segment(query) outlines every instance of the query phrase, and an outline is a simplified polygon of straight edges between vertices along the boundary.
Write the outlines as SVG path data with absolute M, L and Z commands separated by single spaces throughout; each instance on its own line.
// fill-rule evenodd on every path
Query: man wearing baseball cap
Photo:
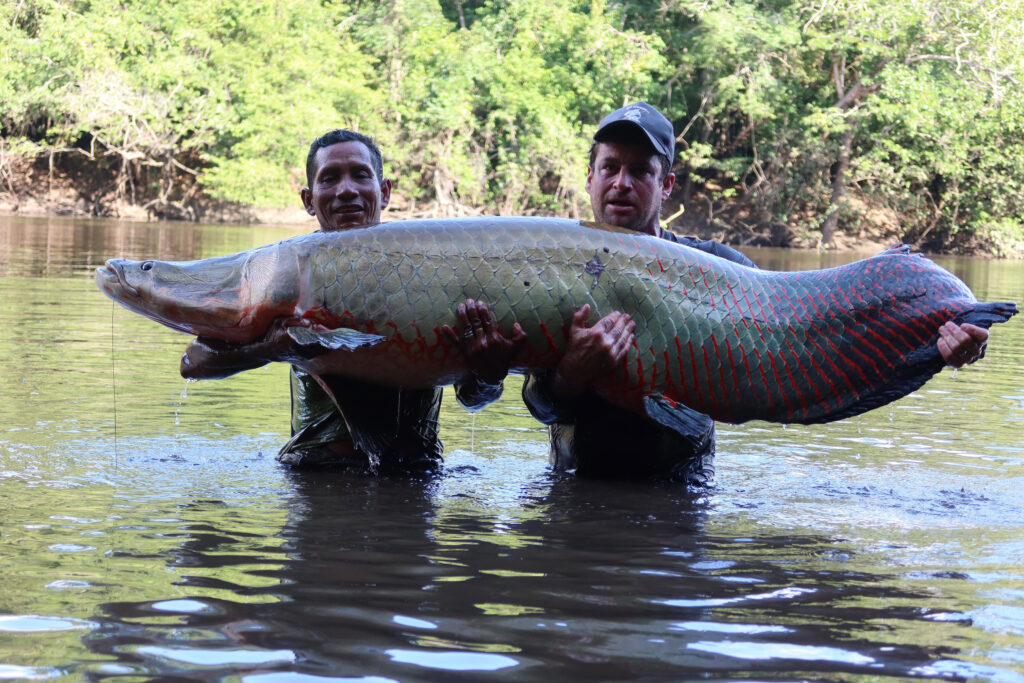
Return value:
M 533 416 L 550 427 L 552 466 L 582 476 L 611 477 L 661 477 L 701 486 L 712 478 L 715 447 L 715 423 L 707 416 L 692 410 L 689 422 L 699 427 L 685 436 L 643 417 L 609 404 L 590 389 L 592 381 L 618 366 L 634 342 L 634 323 L 626 313 L 612 312 L 588 327 L 589 306 L 582 307 L 573 318 L 567 352 L 554 369 L 526 377 L 522 395 Z M 596 222 L 614 225 L 686 245 L 744 265 L 757 267 L 740 252 L 717 242 L 678 236 L 661 228 L 659 218 L 663 202 L 669 197 L 676 179 L 672 171 L 675 138 L 671 122 L 657 109 L 642 101 L 617 109 L 602 120 L 593 138 L 586 184 Z M 947 322 L 940 330 L 939 350 L 949 364 L 958 366 L 977 358 L 982 351 L 986 330 L 967 330 Z
M 612 405 L 590 390 L 591 382 L 618 365 L 632 345 L 634 324 L 627 313 L 613 312 L 588 327 L 589 306 L 584 306 L 573 318 L 567 352 L 554 369 L 526 377 L 522 395 L 533 416 L 550 427 L 551 461 L 556 470 L 574 471 L 578 476 L 663 477 L 705 486 L 713 475 L 715 431 L 712 419 L 692 410 L 692 423 L 699 426 L 693 434 L 683 436 L 644 417 Z M 636 102 L 613 112 L 602 120 L 593 138 L 586 184 L 596 222 L 613 225 L 684 244 L 754 268 L 753 262 L 736 250 L 716 242 L 679 237 L 660 228 L 661 205 L 670 195 L 676 178 L 671 172 L 675 140 L 672 125 L 660 111 L 645 102 Z

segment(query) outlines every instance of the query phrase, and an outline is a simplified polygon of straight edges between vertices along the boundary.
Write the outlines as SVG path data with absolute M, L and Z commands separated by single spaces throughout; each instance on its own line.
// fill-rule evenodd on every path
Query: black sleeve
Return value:
M 557 399 L 553 394 L 550 387 L 554 372 L 554 368 L 543 372 L 528 373 L 525 378 L 522 391 L 523 401 L 533 417 L 543 424 L 549 425 L 559 422 L 564 423 L 573 421 L 576 411 L 576 402 Z
M 682 237 L 668 231 L 663 230 L 661 234 L 664 239 L 688 246 L 736 263 L 749 267 L 757 268 L 756 264 L 746 256 L 734 248 L 712 240 L 703 240 L 693 237 Z
M 491 385 L 472 377 L 454 384 L 454 388 L 457 401 L 466 409 L 475 413 L 500 398 L 503 392 L 503 382 Z

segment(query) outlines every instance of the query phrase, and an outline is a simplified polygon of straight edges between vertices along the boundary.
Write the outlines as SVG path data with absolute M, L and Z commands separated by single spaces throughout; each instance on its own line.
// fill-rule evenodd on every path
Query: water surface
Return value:
M 237 251 L 295 234 L 296 230 L 0 218 L 0 559 L 0 679 L 360 680 L 736 680 L 1024 680 L 1024 372 L 1019 363 L 1024 321 L 997 327 L 986 359 L 955 374 L 947 370 L 910 397 L 866 415 L 824 426 L 721 425 L 716 487 L 702 495 L 659 484 L 578 481 L 547 470 L 545 434 L 523 409 L 514 378 L 501 401 L 473 417 L 446 398 L 441 420 L 448 458 L 442 475 L 425 481 L 285 471 L 272 458 L 288 431 L 287 377 L 284 367 L 267 367 L 221 381 L 185 384 L 176 371 L 187 338 L 116 307 L 92 284 L 92 271 L 108 257 L 191 259 Z M 981 299 L 1024 301 L 1024 266 L 1018 262 L 938 259 L 970 284 Z M 762 267 L 799 269 L 836 265 L 854 256 L 748 250 Z

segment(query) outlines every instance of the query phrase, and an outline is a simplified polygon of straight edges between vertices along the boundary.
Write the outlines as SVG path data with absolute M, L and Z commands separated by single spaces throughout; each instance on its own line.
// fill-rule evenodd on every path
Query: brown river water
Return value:
M 545 434 L 522 407 L 514 377 L 501 401 L 473 417 L 446 396 L 442 417 L 447 466 L 429 480 L 379 479 L 333 473 L 294 474 L 272 458 L 288 431 L 287 368 L 277 365 L 219 381 L 184 383 L 176 369 L 187 338 L 115 306 L 93 284 L 93 270 L 108 257 L 193 259 L 229 253 L 297 234 L 291 229 L 0 218 L 0 679 L 290 681 L 953 680 L 1024 681 L 1024 315 L 995 328 L 986 359 L 961 371 L 945 371 L 906 399 L 864 415 L 824 426 L 720 425 L 715 487 L 700 496 L 666 484 L 578 481 L 548 470 Z M 985 300 L 1024 300 L 1024 263 L 940 257 Z M 761 267 L 792 270 L 838 265 L 857 256 L 746 250 Z

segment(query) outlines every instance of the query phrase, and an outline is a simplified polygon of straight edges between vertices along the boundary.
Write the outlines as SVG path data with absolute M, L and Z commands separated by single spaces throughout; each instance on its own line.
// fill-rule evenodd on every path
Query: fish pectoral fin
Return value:
M 684 438 L 691 441 L 696 445 L 701 443 L 707 436 L 712 421 L 706 416 L 680 403 L 671 400 L 659 393 L 644 396 L 644 408 L 647 416 L 659 424 L 675 432 Z
M 292 326 L 287 328 L 287 334 L 301 346 L 318 346 L 330 350 L 348 350 L 352 351 L 363 348 L 369 348 L 387 339 L 380 335 L 362 332 L 349 328 L 340 328 L 322 331 L 300 326 Z

